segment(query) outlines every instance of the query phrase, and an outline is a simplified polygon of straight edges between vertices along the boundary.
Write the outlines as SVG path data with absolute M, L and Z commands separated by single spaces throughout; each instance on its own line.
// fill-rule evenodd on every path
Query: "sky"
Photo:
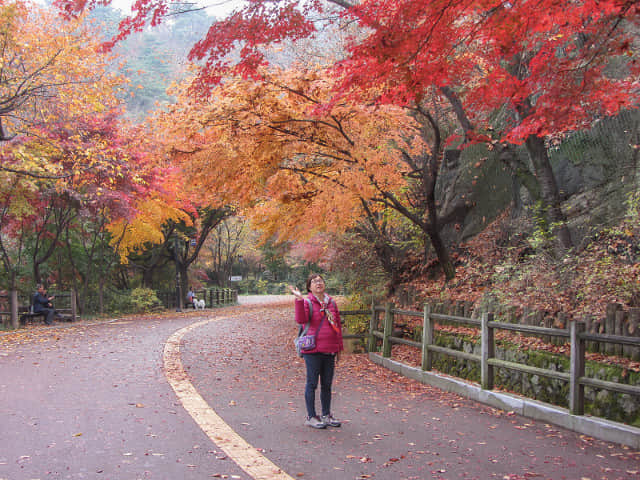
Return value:
M 198 4 L 207 7 L 207 13 L 218 18 L 223 18 L 229 14 L 244 3 L 242 0 L 192 0 Z M 112 6 L 121 10 L 126 13 L 129 13 L 131 5 L 136 1 L 134 0 L 112 0 Z

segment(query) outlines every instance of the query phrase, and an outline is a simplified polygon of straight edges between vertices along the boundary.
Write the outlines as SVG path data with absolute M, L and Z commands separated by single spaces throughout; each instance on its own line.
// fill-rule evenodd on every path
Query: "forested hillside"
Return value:
M 130 36 L 117 44 L 114 50 L 125 64 L 118 67 L 123 69 L 130 82 L 124 97 L 127 115 L 137 121 L 144 121 L 149 114 L 160 106 L 166 106 L 171 99 L 167 92 L 172 82 L 178 81 L 184 77 L 188 68 L 187 55 L 192 45 L 205 34 L 210 25 L 215 18 L 208 15 L 206 10 L 198 9 L 186 13 L 172 15 L 169 20 L 154 28 L 148 27 Z M 97 8 L 91 12 L 91 17 L 100 27 L 106 41 L 116 35 L 119 23 L 126 18 L 124 12 L 109 6 Z

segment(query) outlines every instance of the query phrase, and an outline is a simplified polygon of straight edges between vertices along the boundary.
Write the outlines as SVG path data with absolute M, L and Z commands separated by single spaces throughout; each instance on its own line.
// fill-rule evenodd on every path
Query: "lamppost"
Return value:
M 176 312 L 181 312 L 181 302 L 182 298 L 181 291 L 181 282 L 179 265 L 178 248 L 179 243 L 178 240 L 178 235 L 175 231 L 174 252 L 175 269 L 176 281 Z

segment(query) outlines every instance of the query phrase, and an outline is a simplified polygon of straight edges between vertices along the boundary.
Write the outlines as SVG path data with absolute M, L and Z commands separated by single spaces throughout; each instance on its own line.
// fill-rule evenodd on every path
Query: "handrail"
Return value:
M 596 334 L 582 333 L 579 338 L 583 340 L 608 342 L 612 343 L 625 345 L 640 346 L 640 337 L 627 337 L 615 335 L 605 334 Z
M 386 358 L 391 357 L 391 344 L 402 344 L 421 349 L 422 355 L 421 368 L 426 371 L 431 370 L 434 353 L 444 354 L 463 360 L 479 362 L 481 374 L 481 388 L 491 391 L 494 387 L 494 368 L 499 367 L 568 382 L 570 387 L 569 408 L 572 414 L 584 415 L 584 387 L 586 386 L 640 396 L 640 386 L 600 380 L 585 376 L 586 351 L 585 341 L 608 342 L 621 345 L 640 346 L 640 338 L 625 337 L 618 335 L 585 333 L 585 322 L 571 322 L 571 330 L 509 323 L 494 321 L 491 313 L 484 313 L 481 319 L 470 318 L 431 312 L 430 306 L 425 305 L 423 312 L 395 309 L 392 303 L 385 306 L 372 305 L 370 328 L 367 335 L 369 339 L 369 351 L 375 349 L 378 340 L 382 340 L 382 356 Z M 496 329 L 522 333 L 569 339 L 570 351 L 570 373 L 535 367 L 528 365 L 495 358 L 496 341 L 494 333 Z M 443 347 L 435 344 L 434 335 L 436 322 L 452 322 L 479 326 L 481 354 L 479 355 Z M 396 315 L 423 317 L 423 333 L 421 341 L 411 340 L 394 335 L 394 320 Z M 381 326 L 380 314 L 384 312 Z

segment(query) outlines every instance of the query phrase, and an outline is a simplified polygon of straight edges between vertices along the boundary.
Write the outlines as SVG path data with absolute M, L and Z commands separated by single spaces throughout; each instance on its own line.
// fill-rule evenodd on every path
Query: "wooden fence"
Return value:
M 629 308 L 625 310 L 621 304 L 615 303 L 609 303 L 606 308 L 604 316 L 585 315 L 579 320 L 585 323 L 586 333 L 640 338 L 640 308 Z M 496 320 L 508 323 L 549 328 L 564 329 L 568 332 L 571 321 L 568 315 L 563 312 L 553 313 L 528 307 L 520 308 L 495 304 L 487 306 L 486 310 L 493 312 Z M 601 353 L 608 355 L 615 355 L 628 357 L 635 361 L 640 361 L 640 349 L 633 344 L 608 342 L 603 340 L 592 340 L 587 342 L 586 348 L 588 352 Z M 474 310 L 474 303 L 465 301 L 445 301 L 427 298 L 424 303 L 429 304 L 432 312 L 471 318 L 479 318 L 478 308 Z M 400 295 L 400 303 L 405 304 L 414 304 L 417 300 L 411 291 L 403 291 Z M 563 337 L 551 336 L 544 339 L 556 345 L 564 342 Z
M 19 326 L 18 322 L 20 315 L 29 311 L 31 299 L 14 291 L 4 294 L 0 294 L 0 322 L 6 327 L 12 326 L 14 329 Z M 238 295 L 237 291 L 233 289 L 224 288 L 216 288 L 212 289 L 206 289 L 195 292 L 197 298 L 204 299 L 207 308 L 218 306 L 236 304 Z M 74 291 L 57 293 L 53 292 L 48 293 L 55 296 L 54 305 L 57 311 L 73 321 L 77 320 L 77 298 Z M 176 308 L 176 300 L 175 291 L 166 291 L 157 293 L 158 298 L 166 309 Z
M 237 290 L 226 288 L 214 288 L 210 289 L 205 289 L 194 291 L 196 298 L 205 300 L 205 308 L 212 308 L 218 306 L 236 304 L 238 300 L 238 294 Z M 170 309 L 177 308 L 175 291 L 163 291 L 156 294 L 166 309 Z M 186 301 L 184 298 L 182 301 L 182 305 L 185 309 L 192 308 L 190 305 L 185 305 Z
M 588 332 L 586 322 L 576 321 L 570 323 L 569 329 L 516 324 L 495 321 L 493 313 L 483 313 L 480 318 L 448 314 L 434 313 L 429 305 L 425 305 L 422 312 L 398 309 L 391 303 L 384 306 L 372 306 L 372 310 L 347 311 L 341 312 L 342 316 L 370 314 L 369 332 L 365 335 L 351 335 L 344 338 L 366 338 L 368 352 L 376 351 L 381 340 L 382 357 L 390 358 L 393 344 L 402 344 L 417 348 L 421 351 L 421 366 L 424 371 L 432 370 L 434 353 L 447 355 L 461 360 L 478 362 L 480 366 L 482 389 L 493 390 L 495 377 L 494 369 L 498 367 L 569 382 L 569 409 L 572 414 L 584 415 L 585 386 L 640 396 L 640 386 L 606 381 L 585 376 L 586 348 L 589 342 L 640 349 L 640 338 L 601 333 Z M 570 372 L 565 372 L 540 368 L 529 365 L 498 359 L 495 355 L 496 347 L 495 330 L 501 330 L 539 336 L 546 339 L 559 339 L 570 344 Z M 481 355 L 444 347 L 437 345 L 434 340 L 435 325 L 439 323 L 464 325 L 476 328 L 480 336 Z M 418 317 L 422 319 L 422 340 L 418 341 L 402 337 L 396 321 L 397 316 Z M 380 314 L 384 315 L 381 323 Z

